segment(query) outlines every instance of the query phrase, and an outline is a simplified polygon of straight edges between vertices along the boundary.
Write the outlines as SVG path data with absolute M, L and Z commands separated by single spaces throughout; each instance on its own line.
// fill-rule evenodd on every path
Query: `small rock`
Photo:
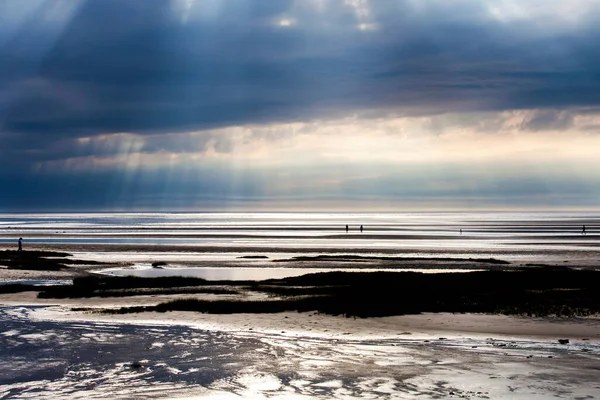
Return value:
M 569 339 L 559 339 L 558 341 L 559 343 L 565 345 L 563 344 L 567 344 L 569 343 Z

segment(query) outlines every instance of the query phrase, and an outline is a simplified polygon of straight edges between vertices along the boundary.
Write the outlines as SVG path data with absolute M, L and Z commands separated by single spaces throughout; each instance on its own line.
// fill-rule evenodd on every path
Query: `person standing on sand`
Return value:
M 363 230 L 363 225 L 360 225 L 360 231 L 362 234 Z
M 21 236 L 18 240 L 18 251 L 22 251 L 22 238 Z
M 349 226 L 347 225 L 345 226 L 346 232 L 347 234 L 349 230 Z
M 586 235 L 586 229 L 585 225 L 583 225 L 582 230 L 582 235 Z

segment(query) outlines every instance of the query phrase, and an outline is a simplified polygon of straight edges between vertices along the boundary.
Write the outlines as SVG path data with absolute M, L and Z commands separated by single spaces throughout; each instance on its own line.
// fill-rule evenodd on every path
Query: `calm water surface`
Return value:
M 117 276 L 157 277 L 176 276 L 203 278 L 207 280 L 254 280 L 281 279 L 315 273 L 332 272 L 334 268 L 278 268 L 240 267 L 236 268 L 232 267 L 211 268 L 199 267 L 191 267 L 189 268 L 166 268 L 162 269 L 152 268 L 118 269 L 110 269 L 99 272 L 103 274 Z M 384 271 L 395 272 L 416 271 L 428 273 L 453 272 L 469 272 L 474 270 L 454 269 L 433 269 L 421 270 L 405 268 L 392 269 L 380 268 L 351 269 L 341 268 L 335 268 L 335 271 L 358 272 L 367 272 Z
M 166 253 L 177 254 L 175 258 L 185 257 L 190 261 L 211 257 L 216 261 L 234 261 L 238 256 L 267 254 L 273 258 L 290 257 L 299 253 L 316 255 L 329 253 L 383 255 L 410 257 L 494 257 L 517 263 L 564 262 L 574 265 L 600 265 L 600 214 L 590 213 L 105 213 L 101 214 L 0 214 L 0 244 L 8 248 L 15 246 L 17 237 L 23 237 L 25 245 L 67 250 L 75 253 L 84 252 L 92 257 L 117 261 L 142 254 L 149 259 L 163 259 Z M 582 234 L 582 225 L 586 225 L 586 235 Z

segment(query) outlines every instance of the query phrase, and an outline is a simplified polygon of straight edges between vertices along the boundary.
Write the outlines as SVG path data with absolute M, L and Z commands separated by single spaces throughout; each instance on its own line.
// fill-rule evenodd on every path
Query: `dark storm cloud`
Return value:
M 22 39 L 17 35 L 2 48 L 0 88 L 12 88 L 13 96 L 3 102 L 2 123 L 3 131 L 77 136 L 83 133 L 187 131 L 248 122 L 282 121 L 342 115 L 364 109 L 402 109 L 405 113 L 550 107 L 569 107 L 599 103 L 600 57 L 594 46 L 599 33 L 584 20 L 576 35 L 544 25 L 544 21 L 516 24 L 505 24 L 485 18 L 481 7 L 468 2 L 449 8 L 428 7 L 418 12 L 412 2 L 370 2 L 370 17 L 378 29 L 360 31 L 353 11 L 341 2 L 328 2 L 327 15 L 313 15 L 306 9 L 294 13 L 293 1 L 260 1 L 194 2 L 186 17 L 184 5 L 160 0 L 90 0 L 81 2 L 51 45 L 40 58 L 27 53 L 28 45 L 37 52 L 41 35 L 47 35 L 43 19 L 30 18 L 25 23 L 39 28 Z M 278 28 L 275 22 L 285 14 L 295 18 L 296 25 Z M 548 31 L 542 35 L 534 29 L 541 24 Z M 202 8 L 221 5 L 217 13 Z
M 123 203 L 131 207 L 157 205 L 167 197 L 188 206 L 200 198 L 260 198 L 259 192 L 273 176 L 265 171 L 255 174 L 211 168 L 201 162 L 200 177 L 188 181 L 182 171 L 142 171 L 122 171 L 116 162 L 109 171 L 34 170 L 42 163 L 61 162 L 79 157 L 100 158 L 131 153 L 231 152 L 234 142 L 214 128 L 256 123 L 303 121 L 360 115 L 369 118 L 390 115 L 428 115 L 451 112 L 461 114 L 459 121 L 442 120 L 461 126 L 468 111 L 473 124 L 490 133 L 503 124 L 495 119 L 482 122 L 475 111 L 536 109 L 520 128 L 530 131 L 570 129 L 577 114 L 600 107 L 600 52 L 596 51 L 600 30 L 596 25 L 600 8 L 596 3 L 573 0 L 586 9 L 582 15 L 563 15 L 562 3 L 555 0 L 522 2 L 520 16 L 501 12 L 494 17 L 488 2 L 466 1 L 234 0 L 172 1 L 162 0 L 4 0 L 0 5 L 0 186 L 12 189 L 0 199 L 0 207 L 27 209 L 43 203 L 54 208 L 75 203 L 94 208 Z M 349 189 L 349 196 L 371 191 L 390 198 L 401 195 L 377 189 L 394 185 L 375 181 Z M 517 181 L 488 189 L 490 194 L 504 190 L 511 193 L 542 186 Z M 459 196 L 458 192 L 423 191 L 414 196 Z M 243 140 L 270 140 L 271 132 L 258 133 Z M 172 134 L 202 130 L 207 132 L 190 136 Z M 241 182 L 234 187 L 230 176 L 238 176 Z M 112 135 L 131 132 L 132 138 Z M 597 130 L 593 121 L 584 129 Z M 311 196 L 297 191 L 290 196 Z M 398 186 L 411 186 L 410 182 L 397 182 Z
M 540 110 L 528 121 L 522 125 L 525 130 L 526 129 L 535 131 L 544 130 L 560 130 L 560 131 L 571 128 L 574 124 L 576 115 L 574 112 L 561 110 Z

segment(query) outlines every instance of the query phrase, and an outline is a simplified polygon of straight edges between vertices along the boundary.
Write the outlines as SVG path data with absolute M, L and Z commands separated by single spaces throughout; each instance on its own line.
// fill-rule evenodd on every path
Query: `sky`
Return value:
M 0 11 L 0 211 L 93 211 L 330 210 L 334 211 L 518 209 L 535 210 L 600 210 L 600 50 L 600 0 L 124 0 L 1 0 Z

